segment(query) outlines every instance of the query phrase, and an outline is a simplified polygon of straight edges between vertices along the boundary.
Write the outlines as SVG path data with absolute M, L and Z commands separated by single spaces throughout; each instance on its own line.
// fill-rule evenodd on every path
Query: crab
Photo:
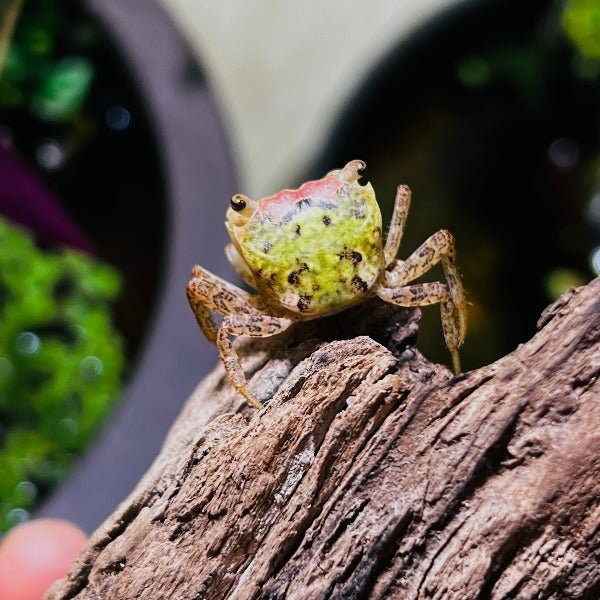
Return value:
M 192 310 L 204 335 L 217 346 L 229 382 L 252 407 L 262 406 L 251 394 L 240 361 L 231 340 L 233 336 L 267 337 L 282 333 L 297 321 L 314 319 L 339 312 L 375 296 L 395 305 L 413 307 L 439 303 L 444 338 L 451 355 L 455 373 L 460 373 L 459 349 L 466 334 L 466 300 L 455 260 L 455 243 L 451 232 L 442 229 L 432 235 L 405 260 L 396 259 L 410 205 L 411 191 L 407 185 L 397 187 L 393 214 L 387 238 L 383 241 L 381 213 L 371 184 L 359 182 L 366 173 L 366 164 L 360 160 L 353 160 L 340 169 L 330 172 L 324 177 L 255 201 L 241 194 L 234 195 L 226 215 L 226 226 L 231 242 L 225 248 L 226 256 L 246 284 L 259 293 L 251 294 L 223 280 L 200 266 L 194 266 L 187 288 L 187 296 Z M 441 261 L 445 282 L 411 283 Z M 223 315 L 220 325 L 213 319 L 213 312 Z

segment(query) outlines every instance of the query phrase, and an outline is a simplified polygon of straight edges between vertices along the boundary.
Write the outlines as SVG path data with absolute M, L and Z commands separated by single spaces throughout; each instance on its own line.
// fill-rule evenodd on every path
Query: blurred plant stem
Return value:
M 3 0 L 2 4 L 0 20 L 0 77 L 1 77 L 5 64 L 11 40 L 17 20 L 23 4 L 23 0 Z

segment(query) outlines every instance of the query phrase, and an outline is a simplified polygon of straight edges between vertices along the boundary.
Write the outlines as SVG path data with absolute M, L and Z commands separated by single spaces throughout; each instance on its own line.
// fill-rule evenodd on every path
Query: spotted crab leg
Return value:
M 380 287 L 376 292 L 379 297 L 387 302 L 406 307 L 413 307 L 424 306 L 449 301 L 450 297 L 448 288 L 445 284 L 438 282 L 429 282 L 392 288 Z
M 192 277 L 187 286 L 187 294 L 190 305 L 201 329 L 207 338 L 216 345 L 225 368 L 227 378 L 231 384 L 246 400 L 253 407 L 260 408 L 261 404 L 255 400 L 247 390 L 247 382 L 237 354 L 229 338 L 230 335 L 238 336 L 267 337 L 284 331 L 293 322 L 288 319 L 275 317 L 262 313 L 261 304 L 258 298 L 221 279 L 203 268 L 197 266 L 192 269 Z M 219 327 L 212 317 L 211 310 L 224 315 L 223 321 Z
M 294 322 L 290 319 L 260 314 L 248 314 L 246 315 L 229 315 L 225 317 L 222 324 L 217 333 L 217 346 L 226 371 L 227 377 L 232 386 L 242 395 L 250 405 L 259 409 L 262 405 L 251 396 L 247 389 L 247 381 L 238 356 L 228 336 L 247 336 L 257 338 L 268 337 L 283 332 Z
M 411 198 L 411 191 L 409 187 L 405 185 L 400 185 L 397 189 L 393 214 L 388 233 L 384 250 L 385 265 L 389 266 L 396 258 L 405 226 L 410 206 Z
M 192 270 L 192 278 L 188 283 L 186 290 L 189 303 L 201 329 L 208 340 L 215 344 L 217 343 L 217 325 L 209 311 L 215 311 L 223 315 L 241 313 L 260 313 L 256 297 L 225 281 L 199 266 L 195 266 Z
M 385 273 L 384 279 L 374 291 L 380 297 L 389 302 L 403 306 L 416 306 L 440 303 L 442 323 L 446 344 L 452 356 L 455 373 L 460 373 L 460 363 L 458 349 L 464 340 L 466 329 L 466 302 L 462 285 L 455 261 L 455 245 L 453 236 L 447 230 L 440 230 L 429 238 L 404 261 L 399 261 L 392 270 Z M 437 287 L 433 287 L 429 284 L 405 286 L 429 270 L 441 261 L 447 285 L 436 283 Z M 442 295 L 441 289 L 446 289 L 446 297 Z

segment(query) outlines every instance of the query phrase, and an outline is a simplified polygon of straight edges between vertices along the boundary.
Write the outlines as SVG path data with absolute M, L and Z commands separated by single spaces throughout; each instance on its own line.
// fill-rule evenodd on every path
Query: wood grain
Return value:
M 93 536 L 66 579 L 54 585 L 48 599 L 253 599 L 397 598 L 401 599 L 600 598 L 600 284 L 598 280 L 568 293 L 542 315 L 536 336 L 496 363 L 454 378 L 445 367 L 429 363 L 413 347 L 419 316 L 417 311 L 394 311 L 377 303 L 334 318 L 300 327 L 276 339 L 240 347 L 255 396 L 269 400 L 264 408 L 253 415 L 226 386 L 220 366 L 200 384 L 172 429 L 157 460 L 133 492 Z

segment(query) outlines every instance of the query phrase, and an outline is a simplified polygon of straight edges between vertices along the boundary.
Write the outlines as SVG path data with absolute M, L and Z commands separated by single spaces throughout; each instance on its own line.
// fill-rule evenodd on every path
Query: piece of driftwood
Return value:
M 413 346 L 420 314 L 373 303 L 333 318 L 304 324 L 287 334 L 241 347 L 254 394 L 269 403 L 253 415 L 224 382 L 220 366 L 199 385 L 167 438 L 160 455 L 134 491 L 92 537 L 66 579 L 54 585 L 49 599 L 108 599 L 397 598 L 401 599 L 554 598 L 600 599 L 600 283 L 600 279 L 566 294 L 543 314 L 534 338 L 494 364 L 454 378 L 446 368 L 427 362 Z

